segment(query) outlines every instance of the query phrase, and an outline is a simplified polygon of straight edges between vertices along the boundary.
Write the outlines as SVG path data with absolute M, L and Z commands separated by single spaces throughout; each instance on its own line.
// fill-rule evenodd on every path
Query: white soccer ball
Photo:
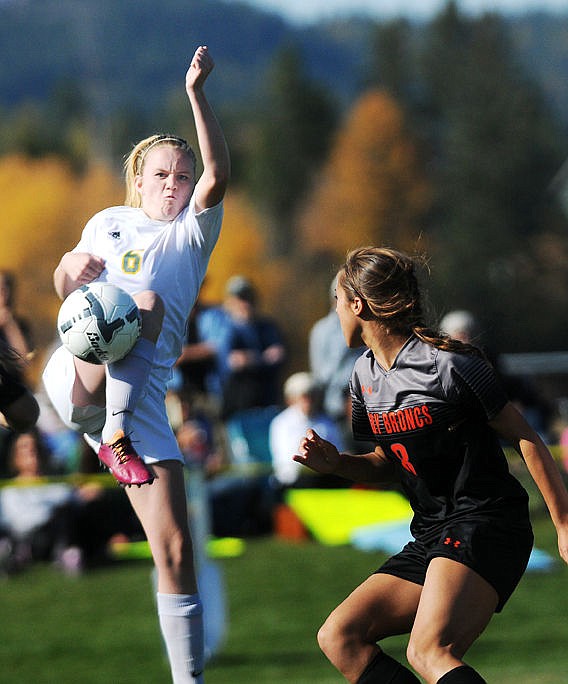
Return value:
M 67 296 L 60 308 L 57 321 L 57 328 L 62 344 L 74 355 L 90 363 L 99 364 L 111 363 L 124 357 L 133 347 L 140 334 L 141 320 L 140 313 L 134 299 L 122 289 L 108 282 L 94 282 L 80 287 Z

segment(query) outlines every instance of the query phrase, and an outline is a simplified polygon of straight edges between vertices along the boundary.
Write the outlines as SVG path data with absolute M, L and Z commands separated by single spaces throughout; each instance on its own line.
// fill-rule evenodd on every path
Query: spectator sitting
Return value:
M 170 391 L 167 400 L 167 407 L 169 419 L 176 436 L 180 449 L 188 466 L 200 469 L 206 478 L 214 476 L 226 466 L 224 453 L 221 447 L 221 431 L 216 422 L 201 405 L 202 395 L 183 388 L 174 392 Z
M 550 429 L 551 408 L 540 394 L 536 385 L 529 375 L 509 375 L 503 371 L 501 358 L 479 342 L 479 330 L 477 321 L 473 314 L 466 310 L 454 310 L 446 314 L 440 323 L 440 331 L 455 339 L 481 347 L 485 355 L 495 368 L 505 389 L 508 396 L 529 423 L 539 434 L 545 442 L 550 442 L 549 427 Z
M 58 560 L 67 571 L 79 571 L 82 563 L 82 551 L 75 545 L 73 509 L 76 494 L 73 487 L 65 483 L 44 482 L 43 477 L 49 473 L 48 464 L 49 456 L 37 430 L 15 435 L 9 452 L 8 466 L 13 475 L 13 485 L 4 486 L 0 493 L 0 525 L 4 535 L 3 550 L 10 549 L 10 556 L 4 559 L 6 568 L 11 571 L 21 569 L 31 562 L 39 560 Z
M 0 530 L 3 567 L 9 572 L 23 569 L 32 562 L 53 560 L 66 574 L 77 574 L 83 569 L 84 561 L 102 558 L 110 534 L 101 534 L 105 518 L 104 492 L 99 486 L 90 484 L 78 488 L 65 482 L 55 482 L 45 479 L 50 473 L 50 455 L 37 428 L 14 436 L 8 452 L 8 467 L 13 477 L 11 483 L 0 489 Z
M 206 304 L 199 298 L 195 304 L 188 319 L 185 339 L 183 345 L 181 354 L 176 363 L 175 373 L 178 375 L 177 386 L 184 391 L 199 395 L 210 400 L 220 396 L 221 392 L 217 369 L 217 362 L 218 350 L 222 349 L 230 323 L 230 317 L 221 304 Z
M 466 310 L 453 310 L 446 314 L 440 322 L 440 331 L 445 334 L 464 343 L 477 344 L 477 326 L 475 318 L 472 313 Z
M 339 444 L 339 450 L 343 449 L 341 432 L 336 423 L 322 411 L 318 388 L 311 374 L 306 372 L 299 372 L 289 376 L 284 385 L 284 396 L 288 407 L 274 417 L 270 425 L 269 435 L 274 475 L 278 484 L 282 487 L 345 487 L 345 481 L 332 476 L 326 477 L 312 473 L 293 460 L 292 456 L 297 452 L 301 440 L 308 428 L 312 428 L 323 438 Z
M 218 359 L 223 378 L 223 416 L 226 418 L 241 410 L 279 404 L 281 399 L 280 390 L 280 372 L 286 357 L 286 351 L 281 332 L 275 321 L 269 317 L 260 315 L 257 309 L 257 293 L 252 283 L 243 276 L 237 275 L 229 279 L 226 288 L 225 308 L 230 315 L 231 325 L 226 343 L 226 351 L 222 352 L 223 356 Z

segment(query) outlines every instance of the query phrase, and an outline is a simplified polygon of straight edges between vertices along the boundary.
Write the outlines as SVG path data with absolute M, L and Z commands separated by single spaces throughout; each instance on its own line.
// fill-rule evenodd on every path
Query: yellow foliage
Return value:
M 226 282 L 232 275 L 239 274 L 246 276 L 253 282 L 259 291 L 261 304 L 272 301 L 275 294 L 281 287 L 286 277 L 286 267 L 274 260 L 268 262 L 265 235 L 262 224 L 262 219 L 244 195 L 237 193 L 229 193 L 225 200 L 225 211 L 222 231 L 209 266 L 202 294 L 204 300 L 217 302 L 222 300 Z
M 37 347 L 40 351 L 52 342 L 56 333 L 54 323 L 60 303 L 54 292 L 52 274 L 62 254 L 76 244 L 86 220 L 98 209 L 121 202 L 123 193 L 120 179 L 103 167 L 94 167 L 81 177 L 77 177 L 66 163 L 54 157 L 35 159 L 14 155 L 0 158 L 0 199 L 3 209 L 3 247 L 0 253 L 0 267 L 11 270 L 16 275 L 16 311 L 27 319 L 31 327 Z

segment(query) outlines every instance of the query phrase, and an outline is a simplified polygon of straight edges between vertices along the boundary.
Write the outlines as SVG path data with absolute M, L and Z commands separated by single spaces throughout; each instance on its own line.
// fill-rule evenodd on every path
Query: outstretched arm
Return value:
M 368 483 L 391 483 L 395 477 L 395 469 L 385 456 L 381 448 L 377 446 L 375 451 L 360 455 L 353 455 L 339 452 L 333 444 L 319 436 L 314 430 L 309 429 L 300 444 L 298 454 L 293 456 L 293 460 L 306 466 L 319 473 L 332 474 L 357 482 Z
M 568 494 L 559 470 L 549 450 L 536 432 L 512 404 L 508 403 L 496 418 L 491 422 L 491 426 L 503 437 L 511 443 L 524 460 L 531 475 L 541 493 L 550 513 L 552 521 L 557 531 L 559 552 L 564 561 L 568 563 Z
M 196 211 L 200 211 L 218 204 L 223 199 L 230 176 L 230 158 L 226 142 L 221 128 L 204 92 L 204 83 L 215 66 L 206 46 L 201 46 L 196 50 L 186 75 L 186 89 L 194 119 L 199 147 L 204 169 L 195 189 Z

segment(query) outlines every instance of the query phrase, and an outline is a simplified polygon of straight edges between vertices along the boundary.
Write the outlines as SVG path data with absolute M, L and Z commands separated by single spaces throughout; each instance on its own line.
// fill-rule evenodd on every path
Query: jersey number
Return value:
M 143 252 L 139 251 L 132 250 L 127 252 L 123 255 L 122 264 L 122 268 L 123 272 L 131 274 L 137 273 L 140 269 L 142 261 L 142 253 Z
M 414 467 L 410 461 L 408 453 L 406 449 L 401 443 L 395 443 L 390 446 L 391 450 L 400 461 L 403 468 L 404 468 L 412 474 L 417 475 L 416 471 Z

